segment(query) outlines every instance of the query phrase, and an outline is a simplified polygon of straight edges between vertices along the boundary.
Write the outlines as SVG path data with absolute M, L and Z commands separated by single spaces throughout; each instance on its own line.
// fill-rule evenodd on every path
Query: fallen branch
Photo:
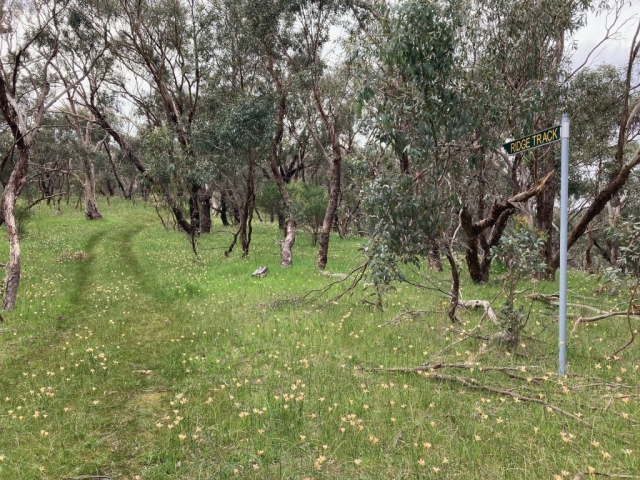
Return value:
M 481 384 L 477 380 L 472 378 L 441 374 L 432 370 L 446 367 L 470 369 L 475 366 L 467 364 L 435 364 L 433 365 L 425 365 L 415 368 L 376 368 L 370 370 L 377 371 L 384 371 L 412 373 L 425 376 L 429 378 L 445 382 L 461 384 L 466 387 L 473 389 L 486 391 L 501 395 L 508 396 L 519 402 L 534 403 L 543 406 L 549 411 L 555 411 L 582 424 L 587 426 L 591 429 L 600 431 L 597 428 L 583 420 L 578 416 L 567 411 L 555 405 L 536 398 L 524 396 L 509 390 L 505 390 Z M 486 371 L 494 370 L 504 372 L 511 370 L 521 370 L 522 367 L 518 368 L 510 367 L 477 367 L 479 370 Z
M 390 325 L 396 325 L 400 323 L 400 319 L 409 316 L 412 318 L 415 318 L 419 316 L 431 313 L 443 313 L 438 311 L 428 310 L 418 310 L 414 311 L 410 310 L 407 310 L 395 316 L 390 320 L 384 323 L 379 325 L 379 327 Z
M 593 472 L 588 473 L 582 472 L 577 473 L 573 478 L 573 480 L 581 480 L 586 477 L 591 476 L 600 476 L 612 478 L 640 479 L 640 476 L 633 475 L 619 474 L 610 474 L 599 472 Z
M 369 265 L 369 261 L 368 260 L 361 265 L 357 267 L 340 279 L 330 283 L 327 285 L 319 289 L 315 289 L 308 292 L 298 299 L 301 301 L 306 301 L 313 302 L 318 300 L 322 297 L 333 287 L 343 283 L 353 276 L 351 283 L 344 291 L 328 300 L 328 302 L 337 301 L 348 293 L 352 292 L 364 276 Z
M 470 370 L 478 370 L 479 372 L 496 371 L 504 374 L 510 378 L 530 382 L 536 382 L 545 380 L 545 378 L 540 377 L 530 378 L 526 378 L 510 373 L 516 371 L 525 373 L 527 368 L 535 369 L 540 367 L 534 366 L 520 367 L 480 366 L 466 363 L 458 364 L 449 364 L 439 362 L 441 363 L 429 364 L 424 364 L 418 367 L 408 368 L 401 367 L 399 368 L 377 368 L 373 370 L 379 371 L 382 370 L 389 372 L 417 373 L 418 372 L 431 372 L 435 370 L 446 368 Z
M 500 389 L 478 383 L 478 381 L 472 378 L 447 375 L 434 372 L 425 372 L 421 374 L 431 378 L 442 381 L 461 384 L 469 388 L 486 391 L 510 397 L 517 401 L 539 404 L 546 408 L 557 412 L 587 426 L 592 429 L 596 429 L 594 427 L 577 416 L 543 400 L 520 395 L 512 391 Z
M 558 307 L 559 303 L 555 300 L 558 300 L 558 294 L 552 294 L 548 295 L 537 293 L 532 293 L 534 294 L 527 295 L 526 298 L 544 303 L 551 307 Z M 594 311 L 599 314 L 605 314 L 609 312 L 584 304 L 567 303 L 567 307 L 571 307 Z
M 501 327 L 500 323 L 494 311 L 491 306 L 490 302 L 481 300 L 459 300 L 458 305 L 464 308 L 484 308 L 486 317 L 496 326 Z
M 436 357 L 440 357 L 443 353 L 461 343 L 471 338 L 479 339 L 486 341 L 490 341 L 490 337 L 480 335 L 474 333 L 476 329 L 479 329 L 481 325 L 481 322 L 470 331 L 459 330 L 452 327 L 448 330 L 459 335 L 463 337 L 456 341 L 451 343 L 444 348 L 436 354 Z
M 619 312 L 611 312 L 593 317 L 583 318 L 585 317 L 579 317 L 574 324 L 571 334 L 573 335 L 576 330 L 581 323 L 587 323 L 594 322 L 616 316 L 634 316 L 640 315 L 640 312 L 632 311 L 626 311 L 622 312 L 618 311 Z
M 73 477 L 65 477 L 64 476 L 65 480 L 110 480 L 111 477 L 102 475 L 81 475 L 83 476 Z

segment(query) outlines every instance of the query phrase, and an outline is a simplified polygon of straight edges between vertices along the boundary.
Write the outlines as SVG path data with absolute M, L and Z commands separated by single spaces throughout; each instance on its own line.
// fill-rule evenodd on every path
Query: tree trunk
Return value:
M 237 242 L 238 237 L 240 237 L 242 249 L 242 257 L 245 258 L 249 255 L 249 250 L 252 232 L 252 223 L 255 200 L 255 180 L 253 152 L 249 150 L 248 155 L 248 172 L 246 182 L 245 197 L 239 212 L 240 217 L 238 229 L 234 235 L 232 243 L 225 252 L 225 256 L 229 256 Z
M 22 143 L 22 148 L 19 147 L 19 155 L 18 162 L 14 168 L 5 187 L 0 200 L 0 213 L 5 224 L 9 243 L 9 261 L 6 268 L 6 275 L 4 283 L 5 287 L 3 306 L 3 310 L 12 310 L 16 302 L 21 273 L 21 253 L 19 237 L 15 216 L 15 203 L 22 187 L 26 181 L 26 176 L 29 158 L 29 151 L 30 147 L 27 143 Z
M 200 224 L 202 233 L 210 233 L 212 224 L 211 219 L 211 204 L 212 192 L 209 185 L 205 185 L 199 189 L 200 215 Z
M 200 186 L 196 184 L 192 183 L 189 194 L 189 202 L 190 224 L 190 229 L 189 234 L 196 234 L 200 233 L 200 202 L 199 198 Z
M 279 106 L 276 121 L 277 128 L 270 145 L 271 155 L 270 167 L 283 201 L 286 214 L 285 227 L 285 237 L 281 242 L 281 267 L 286 268 L 292 266 L 293 260 L 292 251 L 296 237 L 296 217 L 293 203 L 288 194 L 283 177 L 281 173 L 278 149 L 283 137 L 284 129 L 284 119 L 286 111 L 286 93 L 273 68 L 273 57 L 268 58 L 268 70 L 276 86 L 280 97 L 279 102 Z
M 435 239 L 431 239 L 431 248 L 428 254 L 428 259 L 429 269 L 433 271 L 442 272 L 443 268 L 440 256 L 440 247 Z
M 106 181 L 107 193 L 108 193 L 107 197 L 113 197 L 115 194 L 115 190 L 113 186 L 112 182 L 110 178 L 107 178 Z
M 460 292 L 460 283 L 458 267 L 451 251 L 448 246 L 443 250 L 451 268 L 452 282 L 452 286 L 450 292 L 450 303 L 448 312 L 448 316 L 452 323 L 460 323 L 460 321 L 456 315 L 456 310 L 459 302 Z
M 128 194 L 125 194 L 125 198 L 132 200 L 133 198 L 133 193 L 136 187 L 137 187 L 137 183 L 135 177 L 131 180 L 131 181 L 129 185 L 128 192 Z
M 93 162 L 89 159 L 84 159 L 85 175 L 84 189 L 85 203 L 85 216 L 87 220 L 93 220 L 100 219 L 103 217 L 98 210 L 96 198 L 95 181 L 95 170 Z
M 541 192 L 535 197 L 536 205 L 536 212 L 535 223 L 536 229 L 540 232 L 544 232 L 546 238 L 540 254 L 545 265 L 550 265 L 554 252 L 555 239 L 554 235 L 555 231 L 553 224 L 554 214 L 554 207 L 557 190 L 556 182 L 547 182 Z M 546 268 L 540 271 L 539 275 L 541 279 L 552 281 L 555 275 L 554 269 Z M 550 170 L 553 170 L 553 156 L 547 154 L 548 160 Z
M 593 233 L 591 229 L 589 229 L 588 234 L 588 241 L 587 246 L 585 252 L 585 268 L 590 275 L 594 273 L 595 271 L 593 266 L 593 262 L 592 251 L 594 244 Z
M 243 253 L 243 259 L 249 255 L 249 248 L 251 240 L 252 228 L 251 221 L 252 223 L 255 195 L 255 188 L 253 151 L 248 153 L 248 167 L 246 191 L 241 213 L 241 224 L 240 229 L 241 235 L 241 241 Z
M 104 144 L 107 155 L 112 171 L 114 174 L 117 183 L 122 192 L 125 199 L 131 199 L 131 187 L 127 193 L 127 191 L 123 183 L 116 165 L 112 157 L 110 149 L 107 142 L 105 140 Z
M 467 208 L 463 208 L 459 214 L 460 224 L 466 236 L 466 261 L 472 280 L 476 283 L 486 283 L 489 279 L 491 260 L 490 249 L 498 244 L 510 217 L 516 211 L 512 203 L 524 202 L 541 192 L 545 185 L 554 175 L 555 171 L 551 171 L 535 186 L 524 192 L 519 193 L 504 201 L 494 204 L 489 211 L 488 216 L 481 220 L 474 222 Z M 488 228 L 492 228 L 489 238 L 482 242 L 483 246 L 482 259 L 480 255 L 480 237 Z
M 317 261 L 317 267 L 322 270 L 325 269 L 327 262 L 330 233 L 334 222 L 340 194 L 341 182 L 341 164 L 342 158 L 338 135 L 334 124 L 331 134 L 332 138 L 332 171 L 329 200 L 322 226 L 320 237 L 319 251 Z
M 226 227 L 229 226 L 229 223 L 227 215 L 227 195 L 226 190 L 223 189 L 221 192 L 220 201 L 220 216 L 222 224 Z

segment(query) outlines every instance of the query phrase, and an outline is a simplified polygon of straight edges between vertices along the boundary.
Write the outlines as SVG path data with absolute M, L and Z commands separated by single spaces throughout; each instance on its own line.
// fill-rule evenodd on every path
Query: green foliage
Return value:
M 392 99 L 371 98 L 373 91 L 370 86 L 365 85 L 360 99 L 370 98 L 376 104 L 378 125 L 381 130 L 380 141 L 391 145 L 398 156 L 410 152 L 427 164 L 433 162 L 433 152 L 428 150 L 438 145 L 443 135 L 448 141 L 452 139 L 455 132 L 463 129 L 467 116 L 464 109 L 459 108 L 462 104 L 458 89 L 454 84 L 455 50 L 459 47 L 455 31 L 459 26 L 459 19 L 454 2 L 444 6 L 435 2 L 417 0 L 402 3 L 389 11 L 390 19 L 383 31 L 384 42 L 378 53 L 380 60 L 388 65 L 391 71 L 402 79 L 400 93 Z M 410 124 L 411 128 L 404 127 L 405 121 Z M 422 93 L 418 97 L 416 91 Z
M 295 181 L 285 185 L 292 201 L 292 206 L 295 212 L 297 224 L 311 232 L 311 244 L 316 245 L 320 229 L 321 229 L 328 201 L 328 195 L 325 189 L 312 184 L 305 183 L 300 181 Z M 256 197 L 256 205 L 273 216 L 278 215 L 284 215 L 284 207 L 281 195 L 275 182 L 270 181 L 264 183 Z
M 256 206 L 261 209 L 266 211 L 272 216 L 283 213 L 284 207 L 281 194 L 275 182 L 271 181 L 268 181 L 263 183 L 259 191 L 256 196 Z
M 423 186 L 423 190 L 417 192 L 412 177 L 408 176 L 381 175 L 364 188 L 362 199 L 362 207 L 367 214 L 368 230 L 370 239 L 363 253 L 369 258 L 371 279 L 380 294 L 386 292 L 392 281 L 404 281 L 403 264 L 409 264 L 419 267 L 424 259 L 432 248 L 432 240 L 438 236 L 444 220 L 444 216 L 438 201 L 435 187 Z
M 175 175 L 180 173 L 184 168 L 188 168 L 188 162 L 186 156 L 177 143 L 171 130 L 166 126 L 160 126 L 145 134 L 141 135 L 139 150 L 140 156 L 145 159 L 149 172 L 163 183 L 168 184 Z
M 222 111 L 217 133 L 220 148 L 246 149 L 247 146 L 252 147 L 268 144 L 275 129 L 275 112 L 273 99 L 268 96 L 257 97 L 249 96 L 240 96 L 227 108 Z
M 325 189 L 312 184 L 300 182 L 293 182 L 287 185 L 287 189 L 291 196 L 298 224 L 311 231 L 311 244 L 316 245 L 323 222 L 328 202 L 328 195 Z
M 546 267 L 541 261 L 540 250 L 544 243 L 544 237 L 527 225 L 524 220 L 516 218 L 516 224 L 514 228 L 501 238 L 500 244 L 493 248 L 492 254 L 502 265 L 504 272 L 501 277 L 501 282 L 505 298 L 504 304 L 497 314 L 503 328 L 501 340 L 509 349 L 513 349 L 519 342 L 521 335 L 529 320 L 529 316 L 521 302 L 516 302 L 519 298 L 518 288 L 526 278 L 530 278 Z
M 636 302 L 640 283 L 640 217 L 633 216 L 621 222 L 616 228 L 608 227 L 606 230 L 607 235 L 614 241 L 618 243 L 620 254 L 617 265 L 606 267 L 604 274 L 605 280 L 613 286 L 615 290 L 623 292 L 630 303 Z
M 460 26 L 454 3 L 442 4 L 425 0 L 401 2 L 388 25 L 388 39 L 387 48 L 382 54 L 390 64 L 395 65 L 403 73 L 420 85 L 425 96 L 431 95 L 434 91 L 442 93 L 447 84 L 455 59 L 455 29 Z
M 444 215 L 437 202 L 436 188 L 426 186 L 417 196 L 415 192 L 415 186 L 412 178 L 408 176 L 380 176 L 369 185 L 363 197 L 363 207 L 369 214 L 370 232 L 373 239 L 382 241 L 405 263 L 418 264 L 421 256 L 425 256 L 430 248 L 430 239 L 436 237 L 444 219 Z

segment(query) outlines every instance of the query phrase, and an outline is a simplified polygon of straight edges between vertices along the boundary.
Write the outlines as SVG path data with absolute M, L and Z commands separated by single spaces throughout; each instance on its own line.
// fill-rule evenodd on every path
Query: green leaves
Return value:
M 442 208 L 438 204 L 437 195 L 434 187 L 425 186 L 423 190 L 417 190 L 411 177 L 387 175 L 379 177 L 370 183 L 363 193 L 363 208 L 368 214 L 371 241 L 365 252 L 369 257 L 371 262 L 372 278 L 376 284 L 380 283 L 387 284 L 403 277 L 399 264 L 411 264 L 419 267 L 423 258 L 427 255 L 432 246 L 432 240 L 438 236 L 444 219 Z
M 269 96 L 258 96 L 243 95 L 238 97 L 232 105 L 221 113 L 219 124 L 218 136 L 222 147 L 243 148 L 268 143 L 268 139 L 272 136 L 275 129 L 275 107 Z

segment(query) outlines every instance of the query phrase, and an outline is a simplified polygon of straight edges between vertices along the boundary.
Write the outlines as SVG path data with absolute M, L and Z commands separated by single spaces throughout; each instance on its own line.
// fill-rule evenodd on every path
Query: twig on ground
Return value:
M 352 292 L 364 276 L 369 265 L 369 261 L 368 260 L 354 269 L 343 278 L 330 283 L 322 288 L 312 290 L 303 295 L 300 300 L 312 302 L 319 300 L 323 296 L 333 287 L 343 283 L 353 276 L 351 283 L 344 291 L 328 300 L 329 302 L 338 300 L 348 293 Z
M 529 369 L 538 369 L 538 366 L 507 367 L 497 366 L 483 366 L 467 363 L 452 364 L 439 362 L 432 364 L 424 364 L 418 367 L 380 368 L 373 369 L 379 371 L 381 370 L 395 372 L 428 372 L 445 368 L 471 370 L 478 370 L 479 372 L 496 371 L 507 374 L 512 378 L 527 380 L 527 379 L 509 373 L 514 371 L 521 372 L 525 372 Z
M 384 323 L 379 325 L 381 327 L 389 325 L 396 325 L 400 323 L 400 318 L 406 319 L 407 316 L 410 316 L 412 318 L 431 313 L 442 313 L 442 312 L 430 310 L 405 310 L 405 311 L 395 316 L 390 320 Z
M 467 339 L 468 338 L 473 338 L 487 341 L 491 341 L 493 337 L 486 335 L 482 335 L 473 333 L 476 328 L 475 328 L 468 332 L 461 330 L 451 328 L 450 331 L 457 334 L 466 336 L 465 337 L 465 338 L 460 341 L 462 341 Z M 456 344 L 453 344 L 443 350 L 444 351 Z
M 497 388 L 481 384 L 476 380 L 472 378 L 452 376 L 453 375 L 445 375 L 434 372 L 424 372 L 423 374 L 429 378 L 433 378 L 442 381 L 461 384 L 469 388 L 487 391 L 494 393 L 511 397 L 518 401 L 538 404 L 557 412 L 589 427 L 593 429 L 596 428 L 583 420 L 578 416 L 564 410 L 557 406 L 536 398 L 528 397 L 520 395 L 512 391 Z
M 544 303 L 552 307 L 558 307 L 559 303 L 557 302 L 558 296 L 555 294 L 548 295 L 537 293 L 532 293 L 534 294 L 527 295 L 526 298 Z M 589 305 L 572 303 L 567 303 L 567 307 L 579 308 L 581 309 L 590 310 L 599 314 L 607 314 L 608 312 Z
M 603 434 L 608 435 L 607 432 L 602 431 L 580 418 L 580 417 L 544 400 L 522 395 L 510 390 L 506 390 L 482 384 L 473 378 L 441 374 L 433 370 L 446 367 L 455 368 L 462 368 L 469 369 L 475 366 L 467 364 L 435 364 L 411 368 L 380 368 L 368 369 L 375 371 L 384 371 L 414 373 L 436 380 L 450 383 L 454 383 L 462 385 L 468 388 L 486 391 L 501 395 L 508 396 L 519 402 L 534 403 L 543 406 L 549 411 L 554 411 Z M 485 371 L 495 370 L 504 372 L 510 370 L 519 370 L 518 368 L 512 367 L 476 367 L 480 370 Z
M 65 477 L 64 476 L 65 480 L 110 480 L 111 477 L 102 475 L 81 475 L 83 476 L 73 477 Z
M 488 339 L 473 333 L 475 329 L 481 325 L 476 325 L 470 332 L 466 332 L 455 329 L 452 329 L 453 332 L 463 335 L 462 338 L 450 344 L 441 350 L 435 357 L 438 357 L 448 350 L 461 343 L 471 338 L 479 338 L 484 340 L 488 340 Z
M 573 478 L 573 480 L 581 480 L 584 478 L 591 476 L 600 476 L 612 478 L 640 479 L 640 476 L 623 474 L 611 474 L 599 472 L 592 472 L 588 473 L 582 472 L 578 472 Z
M 581 323 L 588 323 L 595 322 L 616 316 L 636 316 L 640 315 L 634 311 L 617 311 L 615 312 L 610 312 L 600 315 L 593 317 L 589 317 L 585 318 L 581 316 L 576 321 L 571 332 L 573 335 Z

